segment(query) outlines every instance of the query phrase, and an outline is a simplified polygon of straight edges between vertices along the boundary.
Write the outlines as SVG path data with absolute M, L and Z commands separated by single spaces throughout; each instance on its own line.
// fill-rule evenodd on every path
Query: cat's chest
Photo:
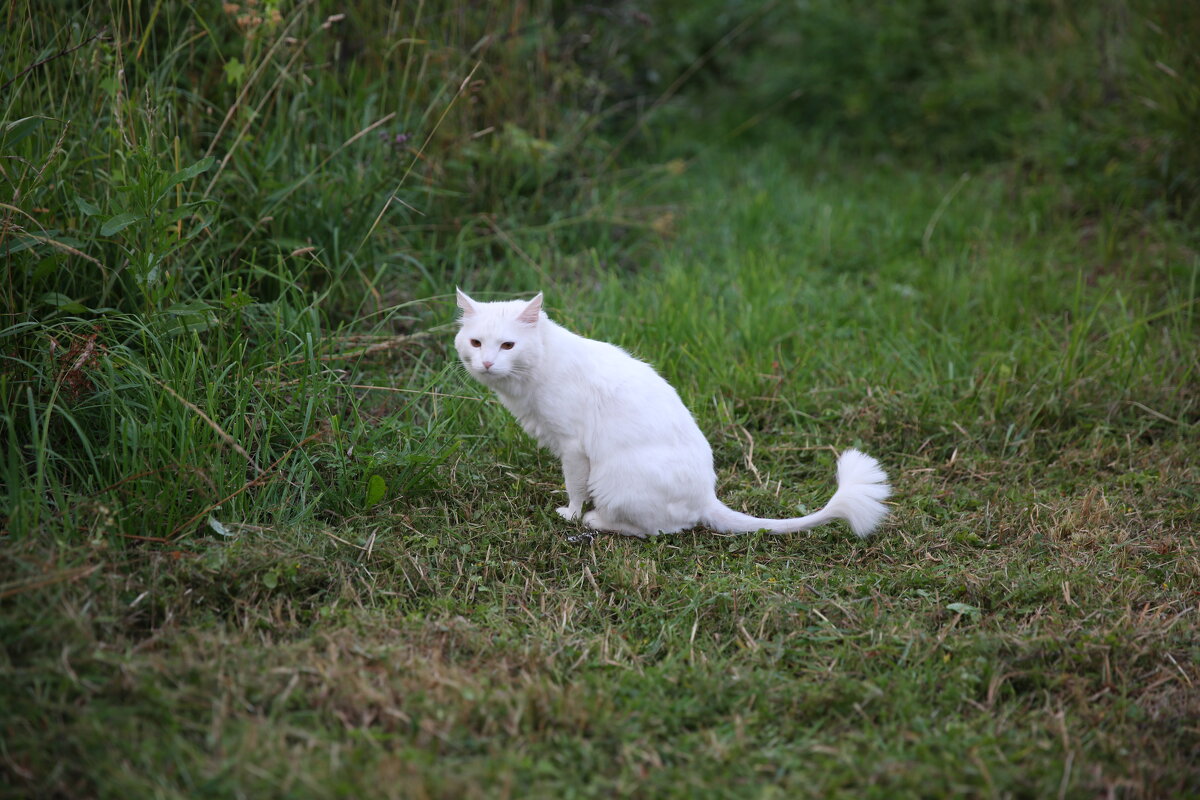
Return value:
M 518 421 L 524 430 L 542 445 L 557 454 L 561 453 L 563 443 L 570 435 L 573 426 L 561 407 L 557 407 L 554 402 L 543 396 L 514 396 L 499 392 L 499 399 Z

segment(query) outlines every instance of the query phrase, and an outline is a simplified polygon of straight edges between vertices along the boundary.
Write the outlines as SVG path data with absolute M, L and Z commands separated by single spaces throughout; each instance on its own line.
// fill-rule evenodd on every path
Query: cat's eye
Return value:
M 510 342 L 503 342 L 500 346 L 502 350 L 511 350 L 515 346 L 514 342 L 508 341 Z
M 470 339 L 470 346 L 477 348 L 481 347 L 481 342 L 477 339 Z

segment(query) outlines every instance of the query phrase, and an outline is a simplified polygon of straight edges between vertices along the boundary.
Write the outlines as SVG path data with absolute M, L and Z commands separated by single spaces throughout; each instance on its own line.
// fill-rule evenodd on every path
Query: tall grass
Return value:
M 455 280 L 488 286 L 492 262 L 513 243 L 507 228 L 526 230 L 526 249 L 550 239 L 560 252 L 607 246 L 591 232 L 616 220 L 607 183 L 583 196 L 575 176 L 603 152 L 594 132 L 607 77 L 575 61 L 572 42 L 589 38 L 595 15 L 568 11 L 558 25 L 541 8 L 419 3 L 342 8 L 334 4 L 240 2 L 207 16 L 187 4 L 52 6 L 17 4 L 8 10 L 0 138 L 11 202 L 4 204 L 0 252 L 8 265 L 0 302 L 5 359 L 0 398 L 6 445 L 7 529 L 103 530 L 134 536 L 171 539 L 212 519 L 255 520 L 264 508 L 287 508 L 302 516 L 364 509 L 364 481 L 377 479 L 371 496 L 411 488 L 448 453 L 414 399 L 429 388 L 404 365 L 381 390 L 367 390 L 362 364 L 421 349 L 413 327 L 427 316 L 420 298 L 439 295 Z M 543 268 L 514 254 L 506 272 L 524 276 Z M 619 30 L 595 33 L 596 46 L 620 38 Z

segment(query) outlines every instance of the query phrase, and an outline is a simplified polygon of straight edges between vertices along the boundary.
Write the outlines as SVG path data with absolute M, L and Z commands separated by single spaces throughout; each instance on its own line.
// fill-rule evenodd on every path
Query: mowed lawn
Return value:
M 1197 255 L 1171 225 L 1072 217 L 1053 193 L 1002 167 L 972 175 L 874 163 L 813 148 L 744 143 L 718 146 L 660 172 L 648 217 L 663 237 L 632 264 L 553 260 L 521 295 L 544 289 L 550 314 L 573 329 L 618 343 L 653 363 L 679 390 L 714 445 L 722 498 L 733 507 L 777 517 L 817 508 L 832 492 L 835 451 L 854 445 L 879 458 L 894 480 L 893 517 L 865 543 L 839 524 L 804 535 L 723 537 L 701 530 L 645 541 L 605 535 L 580 545 L 553 511 L 561 495 L 559 468 L 451 360 L 453 303 L 448 294 L 427 303 L 427 338 L 359 365 L 363 383 L 423 389 L 416 399 L 382 394 L 373 413 L 421 415 L 445 458 L 426 478 L 365 508 L 296 521 L 286 508 L 222 532 L 200 525 L 165 544 L 114 546 L 102 538 L 55 550 L 33 539 L 6 542 L 12 580 L 0 600 L 5 650 L 0 774 L 6 795 L 213 797 L 964 797 L 1190 796 L 1200 792 L 1200 560 L 1197 549 Z M 529 268 L 517 232 L 508 255 L 477 271 Z

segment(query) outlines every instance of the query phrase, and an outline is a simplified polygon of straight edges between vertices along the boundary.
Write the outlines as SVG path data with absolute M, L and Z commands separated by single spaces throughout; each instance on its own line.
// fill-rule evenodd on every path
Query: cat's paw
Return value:
M 556 508 L 556 512 L 567 521 L 574 521 L 578 519 L 583 507 L 567 506 Z

